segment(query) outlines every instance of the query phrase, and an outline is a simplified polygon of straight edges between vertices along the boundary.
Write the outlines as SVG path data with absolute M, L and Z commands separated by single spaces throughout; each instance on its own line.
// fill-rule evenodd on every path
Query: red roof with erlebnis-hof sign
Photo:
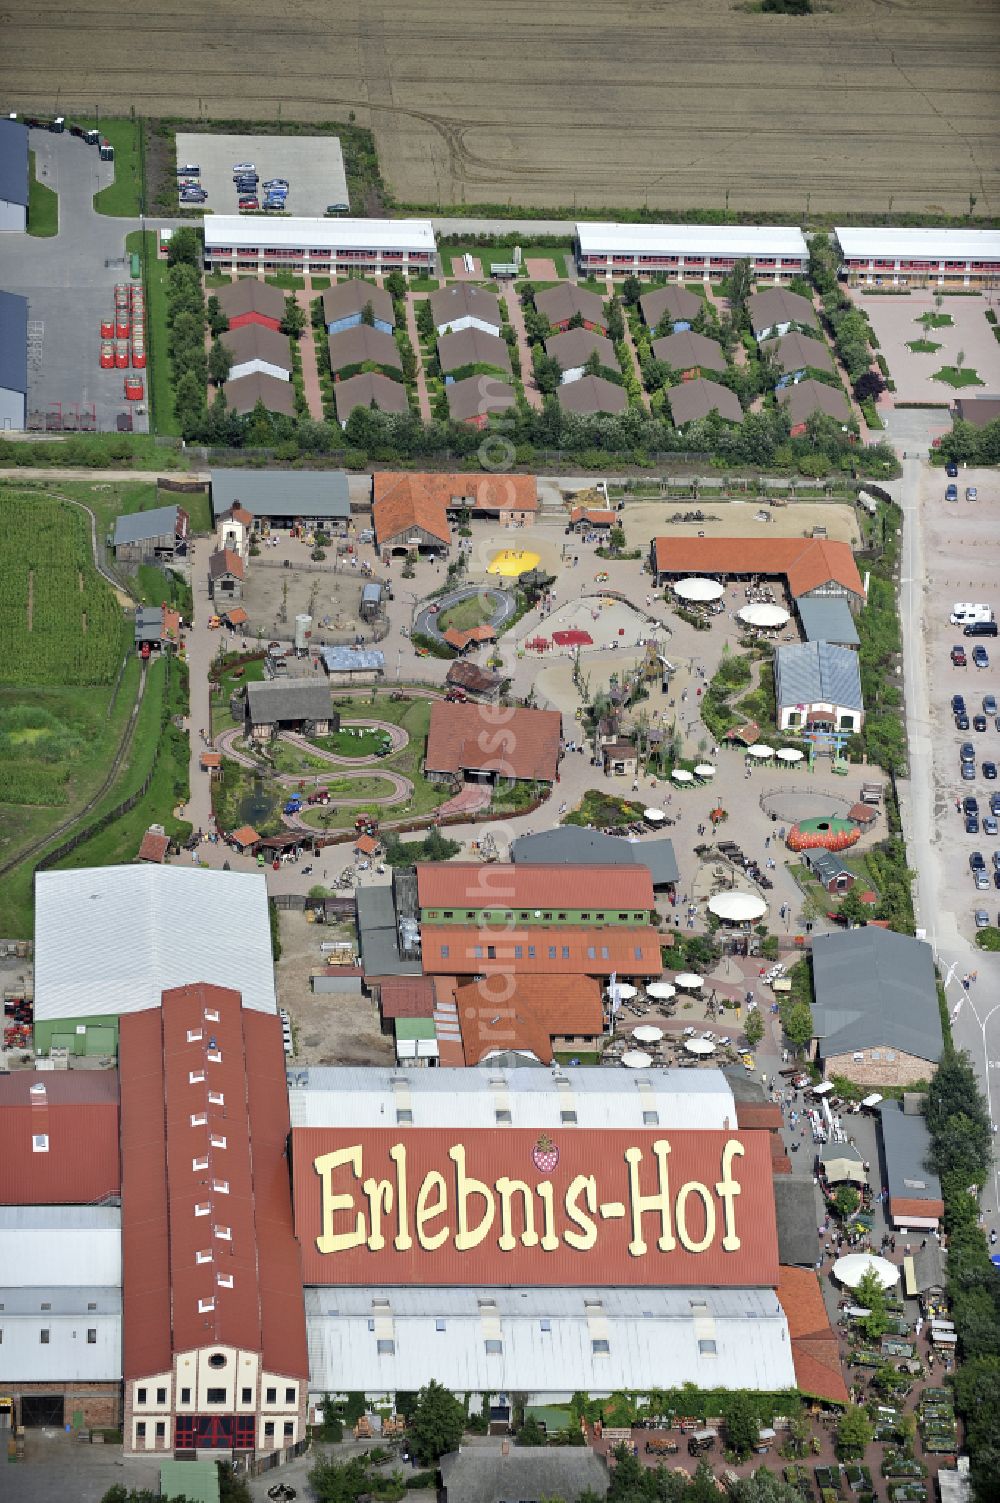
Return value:
M 293 1193 L 296 1234 L 301 1245 L 304 1283 L 313 1285 L 524 1286 L 640 1285 L 774 1287 L 778 1277 L 778 1249 L 768 1132 L 568 1130 L 550 1135 L 522 1129 L 400 1129 L 294 1129 L 292 1136 Z

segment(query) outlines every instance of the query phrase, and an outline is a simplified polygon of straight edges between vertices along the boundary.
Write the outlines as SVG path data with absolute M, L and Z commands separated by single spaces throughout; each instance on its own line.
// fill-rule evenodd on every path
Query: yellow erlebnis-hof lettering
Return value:
M 533 1184 L 501 1175 L 492 1185 L 469 1174 L 465 1146 L 456 1143 L 447 1150 L 455 1171 L 448 1179 L 436 1168 L 425 1173 L 410 1204 L 406 1144 L 396 1143 L 387 1152 L 394 1169 L 385 1178 L 363 1177 L 364 1146 L 358 1143 L 317 1157 L 313 1164 L 321 1183 L 321 1231 L 315 1242 L 320 1254 L 337 1254 L 365 1245 L 371 1253 L 383 1251 L 394 1228 L 393 1248 L 407 1252 L 415 1241 L 423 1251 L 434 1252 L 454 1236 L 455 1251 L 468 1252 L 483 1244 L 499 1219 L 498 1250 L 505 1254 L 522 1247 L 554 1252 L 563 1244 L 575 1251 L 590 1251 L 599 1241 L 597 1176 L 578 1174 L 569 1184 L 562 1197 L 563 1227 L 558 1226 L 556 1193 L 550 1179 Z M 669 1173 L 670 1142 L 657 1138 L 651 1145 L 655 1166 L 655 1188 L 643 1185 L 646 1150 L 635 1145 L 625 1149 L 631 1234 L 627 1249 L 633 1258 L 644 1257 L 648 1249 L 643 1232 L 643 1217 L 653 1215 L 657 1220 L 656 1249 L 701 1254 L 716 1245 L 720 1206 L 723 1232 L 720 1246 L 726 1253 L 740 1250 L 734 1203 L 742 1190 L 733 1173 L 734 1160 L 745 1156 L 745 1146 L 732 1137 L 722 1147 L 720 1179 L 713 1185 L 691 1179 L 672 1194 Z M 334 1192 L 334 1177 L 345 1168 L 353 1180 L 361 1183 L 361 1199 L 351 1189 Z M 446 1216 L 451 1206 L 454 1212 L 455 1232 Z M 338 1217 L 347 1217 L 344 1230 L 336 1230 Z M 691 1228 L 703 1225 L 700 1238 Z

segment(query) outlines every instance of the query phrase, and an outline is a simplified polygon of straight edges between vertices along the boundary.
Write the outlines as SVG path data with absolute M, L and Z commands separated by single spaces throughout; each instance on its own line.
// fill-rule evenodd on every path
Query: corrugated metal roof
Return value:
M 80 1072 L 18 1072 L 0 1081 L 0 1204 L 51 1205 L 90 1203 L 118 1194 L 120 1187 L 118 1091 L 114 1071 Z
M 298 248 L 360 249 L 370 253 L 386 250 L 434 252 L 437 247 L 431 220 L 404 219 L 295 217 L 262 219 L 216 214 L 212 214 L 205 219 L 206 242 L 208 246 L 244 247 L 283 246 Z
M 27 334 L 28 300 L 21 296 L 0 290 L 0 388 L 6 389 L 26 395 L 28 390 L 27 357 Z M 0 165 L 3 161 L 3 149 L 0 145 Z
M 121 1311 L 121 1291 L 118 1285 L 90 1285 L 81 1281 L 69 1286 L 51 1285 L 34 1278 L 29 1285 L 0 1285 L 0 1307 L 5 1315 L 49 1315 L 62 1316 L 95 1313 L 100 1315 L 115 1314 Z
M 693 1383 L 700 1388 L 732 1387 L 778 1391 L 796 1386 L 787 1322 L 773 1290 L 744 1288 L 625 1289 L 602 1286 L 538 1289 L 520 1285 L 477 1289 L 315 1288 L 306 1289 L 311 1391 L 320 1392 L 346 1387 L 376 1392 L 418 1389 L 432 1377 L 454 1391 L 520 1391 L 567 1395 L 574 1389 L 595 1392 Z M 387 1301 L 394 1351 L 379 1353 L 379 1336 L 368 1328 L 376 1301 Z M 489 1316 L 502 1350 L 487 1353 L 483 1316 Z M 607 1352 L 594 1352 L 595 1338 L 608 1341 Z
M 27 127 L 23 122 L 7 119 L 0 119 L 0 200 L 27 208 L 29 196 L 28 190 L 29 140 Z
M 800 228 L 784 226 L 750 226 L 581 222 L 576 225 L 576 236 L 582 255 L 625 254 L 683 255 L 697 257 L 714 255 L 751 256 L 807 257 L 807 247 Z
M 254 516 L 271 516 L 345 518 L 350 517 L 350 499 L 347 473 L 333 470 L 311 471 L 232 469 L 220 468 L 211 471 L 213 515 L 217 518 L 235 504 L 241 505 Z M 277 227 L 277 221 L 272 221 L 268 228 Z
M 265 877 L 259 874 L 209 871 L 177 866 L 128 866 L 37 873 L 35 885 L 35 1017 L 42 1020 L 127 1014 L 159 1006 L 163 990 L 203 980 L 240 990 L 245 1008 L 275 1014 L 276 1005 Z
M 807 641 L 825 641 L 845 646 L 859 646 L 860 639 L 847 601 L 842 597 L 806 597 L 796 601 L 796 608 Z
M 933 1063 L 940 1059 L 943 1045 L 932 951 L 922 940 L 871 926 L 813 937 L 814 1027 L 823 1057 L 883 1046 L 896 1048 Z
M 885 1101 L 880 1108 L 880 1119 L 883 1157 L 891 1201 L 929 1202 L 924 1215 L 943 1214 L 941 1183 L 938 1176 L 927 1164 L 932 1150 L 930 1136 L 923 1113 L 905 1114 L 899 1101 Z
M 416 867 L 418 898 L 421 908 L 447 908 L 498 912 L 517 909 L 553 912 L 559 909 L 648 912 L 656 905 L 649 870 L 637 865 L 614 864 L 605 866 L 482 864 L 454 862 L 418 863 Z
M 327 647 L 322 650 L 321 657 L 327 673 L 340 672 L 384 672 L 384 653 L 376 649 L 363 649 L 347 647 Z
M 649 869 L 654 887 L 679 881 L 679 870 L 672 842 L 661 838 L 632 840 L 576 826 L 564 826 L 519 837 L 512 843 L 511 854 L 513 862 L 518 865 L 542 863 L 576 865 L 602 865 L 635 864 Z
M 330 689 L 325 683 L 305 679 L 285 681 L 279 680 L 248 683 L 246 689 L 250 719 L 253 724 L 273 724 L 280 721 L 305 719 L 321 721 L 331 719 L 333 711 Z
M 604 1458 L 587 1448 L 560 1448 L 553 1446 L 496 1446 L 491 1449 L 480 1445 L 444 1455 L 439 1462 L 446 1496 L 468 1503 L 503 1503 L 512 1498 L 573 1497 L 604 1498 L 608 1492 L 609 1470 Z M 554 1427 L 561 1426 L 565 1420 L 560 1410 L 553 1413 Z
M 64 1289 L 35 1286 L 30 1289 L 0 1289 L 0 1303 L 3 1307 L 3 1372 L 14 1376 L 19 1385 L 32 1383 L 71 1384 L 117 1383 L 122 1377 L 121 1345 L 122 1335 L 121 1295 L 117 1288 L 83 1287 Z M 49 1339 L 42 1343 L 39 1332 L 47 1328 Z M 51 1309 L 41 1310 L 41 1304 L 51 1305 Z
M 716 1130 L 736 1125 L 736 1108 L 727 1078 L 718 1070 L 651 1069 L 636 1072 L 618 1066 L 548 1070 L 494 1067 L 406 1072 L 403 1078 L 414 1127 L 497 1127 L 497 1110 L 509 1111 L 513 1128 L 576 1130 L 562 1121 L 567 1088 L 572 1095 L 578 1128 L 637 1128 L 650 1125 L 644 1118 L 655 1112 L 659 1127 Z M 307 1127 L 379 1127 L 396 1120 L 398 1071 L 387 1068 L 364 1069 L 316 1067 L 289 1072 L 289 1099 L 293 1125 Z
M 174 536 L 176 531 L 178 507 L 174 505 L 159 507 L 118 516 L 115 523 L 114 546 L 145 540 L 150 540 L 163 536 Z
M 774 666 L 777 705 L 780 709 L 824 703 L 847 709 L 863 710 L 863 703 L 858 655 L 850 649 L 819 641 L 779 646 L 775 649 Z
M 3 1279 L 8 1285 L 73 1287 L 83 1285 L 120 1287 L 122 1278 L 121 1213 L 117 1208 L 76 1208 L 25 1206 L 0 1210 L 0 1267 Z
M 874 227 L 837 227 L 834 232 L 845 258 L 880 258 L 912 257 L 936 259 L 981 259 L 1000 262 L 1000 231 L 929 227 L 894 228 Z

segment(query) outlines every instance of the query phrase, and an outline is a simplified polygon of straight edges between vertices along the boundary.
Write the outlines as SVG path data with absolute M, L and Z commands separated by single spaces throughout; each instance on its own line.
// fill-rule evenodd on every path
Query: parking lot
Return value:
M 200 181 L 208 196 L 203 206 L 207 213 L 236 214 L 238 205 L 232 170 L 236 163 L 252 163 L 262 183 L 271 178 L 285 178 L 290 184 L 285 211 L 294 216 L 323 216 L 328 205 L 349 201 L 340 140 L 333 136 L 276 136 L 198 133 L 179 133 L 176 137 L 177 166 L 194 165 L 201 167 Z
M 59 234 L 47 239 L 12 233 L 3 237 L 3 288 L 28 298 L 29 414 L 60 415 L 64 429 L 86 426 L 88 413 L 99 431 L 112 430 L 119 413 L 130 409 L 136 431 L 148 431 L 148 419 L 136 409 L 146 404 L 124 401 L 122 369 L 100 369 L 100 320 L 114 309 L 114 283 L 130 280 L 123 240 L 132 222 L 98 215 L 93 208 L 93 194 L 113 181 L 114 165 L 100 161 L 97 149 L 70 135 L 31 130 L 29 147 L 35 152 L 37 177 L 59 195 Z
M 956 395 L 972 396 L 1000 391 L 1000 345 L 984 315 L 989 305 L 985 296 L 944 296 L 939 311 L 930 290 L 897 296 L 852 293 L 869 318 L 897 389 L 895 395 L 896 401 L 950 403 Z M 933 373 L 945 366 L 954 366 L 959 352 L 964 353 L 963 369 L 975 371 L 983 385 L 956 389 L 944 382 L 932 380 Z M 952 319 L 949 325 L 925 330 L 919 320 L 923 315 L 939 313 Z M 941 347 L 931 352 L 914 353 L 906 345 L 924 338 Z

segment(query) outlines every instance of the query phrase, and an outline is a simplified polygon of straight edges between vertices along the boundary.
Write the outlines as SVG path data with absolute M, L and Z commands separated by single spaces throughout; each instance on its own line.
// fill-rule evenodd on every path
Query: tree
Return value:
M 297 303 L 294 293 L 290 293 L 285 296 L 284 311 L 280 326 L 281 332 L 288 336 L 296 339 L 300 337 L 306 326 L 307 316 L 305 312 Z
M 209 329 L 214 336 L 229 329 L 229 321 L 222 309 L 218 298 L 214 293 L 207 299 L 206 312 Z
M 753 275 L 750 261 L 744 257 L 736 261 L 728 276 L 728 298 L 734 324 L 738 326 L 743 322 L 747 300 L 751 292 Z
M 888 1318 L 884 1290 L 878 1275 L 870 1268 L 862 1277 L 854 1291 L 857 1306 L 866 1310 L 868 1314 L 860 1319 L 859 1324 L 867 1339 L 874 1342 L 880 1340 L 888 1328 Z
M 637 277 L 631 274 L 624 279 L 622 290 L 622 300 L 626 306 L 632 307 L 638 304 L 642 293 L 641 283 Z
M 361 324 L 370 327 L 374 327 L 375 321 L 375 315 L 373 303 L 369 300 L 364 305 L 361 311 Z
M 853 926 L 864 925 L 871 915 L 871 910 L 868 905 L 863 902 L 855 884 L 847 892 L 841 900 L 837 910 L 838 916 Z
M 806 1048 L 813 1037 L 813 1023 L 811 1010 L 806 1002 L 795 1002 L 782 1015 L 782 1027 L 788 1041 L 797 1051 Z
M 837 1187 L 833 1194 L 832 1199 L 835 1210 L 840 1219 L 846 1221 L 856 1212 L 860 1203 L 860 1194 L 854 1186 L 849 1184 L 845 1184 Z
M 167 262 L 169 267 L 185 264 L 200 271 L 202 260 L 202 241 L 198 231 L 189 226 L 182 226 L 174 230 L 168 245 Z
M 760 1042 L 764 1035 L 764 1022 L 759 1008 L 754 1008 L 749 1012 L 744 1025 L 743 1031 L 749 1046 L 754 1049 Z
M 965 362 L 965 353 L 963 350 L 959 350 L 955 357 L 955 364 L 957 369 L 961 369 Z
M 874 1437 L 874 1433 L 866 1411 L 858 1406 L 851 1406 L 843 1413 L 838 1424 L 836 1440 L 836 1454 L 841 1461 L 861 1460 Z
M 393 300 L 398 300 L 405 297 L 407 288 L 407 278 L 398 270 L 394 270 L 386 276 L 384 283 L 385 289 Z
M 616 522 L 612 526 L 609 531 L 608 541 L 611 552 L 616 556 L 620 554 L 624 548 L 626 543 L 626 539 L 624 530 L 620 523 Z
M 601 364 L 600 355 L 597 349 L 593 349 L 589 354 L 584 364 L 584 372 L 588 375 L 598 376 L 601 371 Z
M 931 1165 L 941 1175 L 955 1174 L 962 1179 L 964 1189 L 974 1183 L 981 1183 L 992 1158 L 992 1136 L 988 1110 L 968 1055 L 948 1047 L 940 1062 L 929 1089 L 926 1110 L 927 1126 L 932 1138 Z
M 722 1410 L 725 1428 L 725 1438 L 728 1449 L 741 1461 L 749 1456 L 758 1442 L 760 1427 L 759 1417 L 752 1401 L 746 1392 L 737 1390 L 727 1398 Z
M 524 1422 L 516 1436 L 516 1445 L 521 1446 L 544 1446 L 547 1442 L 547 1434 L 534 1416 L 529 1416 Z
M 464 1408 L 455 1396 L 432 1379 L 420 1392 L 416 1409 L 410 1418 L 409 1435 L 414 1453 L 422 1464 L 436 1463 L 442 1455 L 457 1449 L 464 1431 L 466 1418 Z
M 562 368 L 555 357 L 547 354 L 541 346 L 535 346 L 533 350 L 533 361 L 535 380 L 539 391 L 547 395 L 555 392 L 560 383 L 562 375 Z
M 870 399 L 875 401 L 886 388 L 886 384 L 881 374 L 873 370 L 865 370 L 854 383 L 854 393 L 859 403 Z
M 625 323 L 620 299 L 615 295 L 607 302 L 607 330 L 609 339 L 616 344 L 625 337 Z
M 228 380 L 232 365 L 232 355 L 228 348 L 222 345 L 220 340 L 216 336 L 211 345 L 208 358 L 208 376 L 214 385 L 220 386 Z

